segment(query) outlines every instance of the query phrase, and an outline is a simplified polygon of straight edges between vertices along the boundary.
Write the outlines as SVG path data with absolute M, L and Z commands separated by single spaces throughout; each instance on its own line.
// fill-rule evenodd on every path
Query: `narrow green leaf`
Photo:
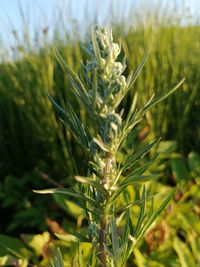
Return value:
M 124 211 L 128 209 L 133 206 L 138 205 L 140 205 L 145 201 L 152 199 L 155 195 L 147 197 L 144 199 L 143 199 L 131 202 L 128 204 L 122 207 L 112 210 L 111 210 L 109 214 L 119 213 Z
M 89 112 L 92 111 L 90 107 L 89 97 L 84 95 L 78 86 L 70 76 L 70 81 L 72 85 L 74 90 L 72 90 L 72 92 L 75 96 L 75 97 L 81 101 Z
M 157 98 L 152 101 L 151 101 L 145 105 L 145 107 L 138 112 L 137 117 L 140 117 L 144 115 L 148 110 L 156 105 L 160 102 L 167 98 L 169 96 L 173 93 L 184 83 L 185 79 L 184 77 L 176 86 L 162 95 L 157 97 Z
M 41 194 L 62 194 L 68 197 L 71 197 L 77 199 L 81 199 L 88 202 L 89 203 L 93 206 L 97 208 L 99 208 L 99 204 L 98 204 L 92 199 L 86 196 L 81 193 L 68 189 L 56 188 L 49 188 L 51 189 L 37 190 L 33 190 L 33 192 Z
M 129 185 L 132 185 L 136 183 L 142 183 L 152 180 L 157 179 L 161 176 L 160 175 L 156 175 L 156 174 L 154 175 L 145 175 L 147 176 L 140 175 L 142 176 L 135 175 L 131 177 L 128 178 L 130 179 L 125 179 L 125 181 L 121 183 L 118 187 L 118 189 L 114 192 L 109 201 L 110 202 L 114 201 Z
M 160 214 L 165 208 L 168 204 L 170 200 L 174 197 L 175 193 L 176 193 L 177 187 L 176 187 L 171 190 L 171 191 L 162 203 L 158 209 L 154 211 L 154 212 L 150 217 L 145 223 L 141 229 L 138 233 L 137 237 L 136 235 L 137 241 L 137 242 L 139 241 L 146 231 L 150 226 L 157 218 Z
M 142 202 L 140 206 L 140 213 L 137 223 L 135 230 L 135 234 L 133 235 L 137 236 L 138 231 L 139 232 L 143 222 L 145 218 L 146 206 L 146 189 L 144 184 L 143 188 L 142 197 Z
M 83 62 L 82 61 L 81 59 L 81 68 L 82 66 L 81 71 L 83 75 L 83 76 L 90 86 L 92 87 L 93 84 L 92 83 L 90 79 L 87 74 L 87 68 Z
M 101 55 L 99 47 L 96 36 L 95 30 L 93 27 L 92 32 L 92 42 L 95 55 L 97 59 L 98 63 L 101 69 L 102 66 L 101 61 Z
M 134 84 L 140 73 L 147 61 L 150 54 L 150 49 L 149 49 L 143 59 L 141 63 L 137 68 L 136 70 L 132 76 L 130 80 L 129 86 L 127 87 L 131 88 L 133 84 Z
M 104 187 L 105 186 L 101 185 L 99 181 L 94 181 L 96 180 L 87 177 L 77 176 L 75 176 L 75 180 L 77 180 L 79 182 L 90 185 L 95 188 L 100 192 L 107 198 L 109 197 L 109 193 L 108 192 Z
M 124 180 L 124 181 L 120 183 L 119 188 L 124 187 L 126 187 L 133 184 L 137 183 L 144 182 L 157 179 L 160 177 L 160 174 L 143 175 L 133 175 L 131 174 L 127 176 Z
M 130 210 L 128 207 L 125 213 L 125 222 L 123 234 L 122 241 L 123 241 L 122 244 L 127 243 L 128 243 L 129 239 L 130 229 L 130 224 L 129 226 L 130 222 Z
M 129 168 L 133 166 L 137 161 L 138 163 L 138 160 L 143 158 L 148 152 L 160 142 L 160 138 L 156 139 L 150 144 L 146 146 L 140 150 L 135 154 L 133 153 L 129 155 L 128 156 L 125 161 L 122 167 L 123 171 L 124 171 Z
M 152 167 L 152 165 L 156 160 L 157 159 L 159 154 L 155 154 L 149 162 L 142 165 L 142 166 L 135 168 L 134 169 L 130 174 L 131 175 L 135 175 L 139 176 L 143 174 L 151 165 Z
M 83 146 L 88 148 L 89 144 L 91 140 L 91 135 L 89 131 L 89 129 L 87 129 L 87 133 L 82 123 L 78 117 L 74 110 L 71 106 L 72 105 L 68 105 L 69 110 L 69 114 L 72 120 L 73 120 L 74 130 L 75 132 L 76 130 L 76 136 L 79 137 L 79 142 L 82 143 Z
M 93 109 L 95 109 L 96 103 L 97 89 L 98 86 L 97 81 L 97 69 L 95 69 L 94 72 L 93 80 L 92 93 L 92 105 Z
M 103 143 L 100 139 L 94 138 L 93 139 L 93 140 L 103 151 L 108 152 L 109 152 L 109 150 L 105 143 Z
M 78 232 L 72 235 L 73 234 L 59 234 L 55 233 L 55 234 L 59 239 L 69 242 L 84 242 L 88 243 L 88 242 L 90 243 L 91 242 L 89 238 L 85 237 L 79 233 Z
M 77 140 L 83 147 L 88 147 L 88 145 L 90 141 L 90 136 L 89 130 L 87 130 L 87 135 L 86 132 L 81 122 L 78 117 L 69 103 L 68 102 L 68 107 L 66 110 L 64 109 L 56 103 L 54 99 L 49 95 L 48 96 L 53 105 L 63 118 L 64 119 L 63 123 L 69 128 L 73 135 Z
M 79 199 L 77 199 L 73 198 L 75 199 L 70 198 L 68 201 L 80 208 L 84 210 L 82 211 L 90 212 L 97 215 L 97 214 L 94 209 L 92 210 L 88 208 L 87 207 L 84 202 Z M 69 207 L 67 206 L 70 206 L 66 204 L 66 196 L 55 194 L 53 194 L 54 200 L 58 203 L 60 207 L 64 209 L 64 210 L 69 212 Z M 78 208 L 76 213 L 73 212 L 74 217 L 75 216 L 76 218 L 78 213 Z
M 176 192 L 177 188 L 176 186 L 175 188 L 171 190 L 171 191 L 162 203 L 158 209 L 153 212 L 153 213 L 145 223 L 143 223 L 143 225 L 135 235 L 134 233 L 134 238 L 135 240 L 129 250 L 128 255 L 131 256 L 129 255 L 133 252 L 132 251 L 136 246 L 141 238 L 142 238 L 147 230 L 151 225 L 157 218 L 164 209 L 165 209 L 169 202 L 174 196 Z M 151 210 L 153 210 L 152 207 Z
M 57 59 L 64 71 L 68 71 L 67 72 L 72 78 L 77 85 L 80 91 L 81 89 L 83 93 L 84 93 L 86 97 L 88 97 L 88 93 L 81 81 L 78 77 L 69 67 L 66 63 L 64 59 L 62 57 L 57 49 L 55 47 L 54 52 Z
M 127 86 L 123 93 L 122 93 L 114 106 L 114 109 L 116 109 L 121 102 L 122 100 L 131 88 L 135 82 L 139 75 L 147 60 L 149 56 L 150 52 L 150 49 L 144 57 L 141 63 L 137 68 L 135 72 L 130 74 L 127 80 Z
M 134 95 L 130 109 L 127 115 L 124 123 L 123 128 L 126 129 L 129 124 L 130 120 L 130 119 L 133 115 L 136 110 L 136 106 L 138 97 L 138 93 L 136 92 Z
M 59 105 L 57 103 L 48 93 L 47 91 L 46 93 L 47 95 L 50 100 L 55 108 L 56 108 L 56 110 L 62 114 L 63 116 L 64 114 L 64 116 L 68 121 L 69 117 L 66 110 L 64 109 Z

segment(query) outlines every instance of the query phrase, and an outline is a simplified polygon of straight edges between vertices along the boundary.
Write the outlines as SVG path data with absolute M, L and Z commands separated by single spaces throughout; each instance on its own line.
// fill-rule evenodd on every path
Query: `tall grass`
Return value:
M 137 65 L 139 59 L 145 52 L 150 39 L 151 41 L 151 51 L 150 58 L 145 67 L 145 69 L 137 84 L 139 90 L 144 101 L 153 94 L 154 90 L 158 92 L 164 91 L 169 86 L 173 86 L 175 81 L 181 77 L 186 77 L 186 81 L 183 90 L 174 95 L 159 106 L 159 108 L 154 109 L 147 117 L 153 135 L 162 135 L 163 139 L 176 140 L 178 144 L 178 150 L 186 154 L 192 150 L 200 150 L 199 143 L 200 136 L 199 129 L 199 118 L 200 106 L 199 97 L 200 93 L 199 78 L 200 73 L 199 70 L 199 40 L 200 28 L 197 26 L 192 26 L 182 27 L 179 25 L 172 26 L 162 25 L 155 29 L 149 28 L 134 32 L 131 28 L 123 40 L 126 45 L 127 53 L 129 57 L 130 68 Z

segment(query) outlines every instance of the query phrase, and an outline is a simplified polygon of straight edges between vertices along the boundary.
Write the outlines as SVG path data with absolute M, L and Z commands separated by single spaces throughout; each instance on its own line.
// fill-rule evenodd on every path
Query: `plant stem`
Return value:
M 101 263 L 100 266 L 102 267 L 106 267 L 107 265 L 107 257 L 105 248 L 106 242 L 106 229 L 107 219 L 105 215 L 104 215 L 101 221 L 100 226 L 99 239 L 100 247 L 100 251 L 99 258 Z
M 105 246 L 106 244 L 106 228 L 108 220 L 107 215 L 106 215 L 103 210 L 103 214 L 102 219 L 100 225 L 99 239 L 100 247 L 100 253 L 99 257 L 101 264 L 100 266 L 102 267 L 106 267 L 107 265 L 107 258 Z M 105 167 L 103 171 L 105 174 L 103 181 L 103 184 L 105 184 L 109 185 L 110 183 L 110 175 L 112 172 L 112 167 L 113 155 L 110 153 L 106 153 L 105 163 Z

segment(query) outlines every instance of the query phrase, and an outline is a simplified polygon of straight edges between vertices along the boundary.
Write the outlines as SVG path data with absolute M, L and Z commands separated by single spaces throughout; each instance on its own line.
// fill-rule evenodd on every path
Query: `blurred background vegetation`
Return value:
M 69 78 L 63 72 L 52 52 L 52 47 L 57 47 L 71 68 L 77 73 L 82 59 L 85 63 L 87 58 L 82 46 L 85 41 L 91 25 L 98 22 L 112 27 L 115 40 L 121 42 L 123 52 L 120 56 L 126 55 L 127 61 L 126 73 L 137 68 L 147 50 L 151 47 L 150 57 L 132 91 L 138 90 L 141 106 L 154 92 L 158 93 L 171 88 L 185 76 L 186 80 L 181 89 L 154 109 L 147 115 L 145 124 L 138 127 L 138 134 L 129 138 L 124 149 L 125 154 L 131 145 L 136 148 L 161 136 L 162 140 L 157 150 L 159 154 L 159 162 L 155 163 L 149 171 L 160 175 L 160 180 L 148 184 L 149 192 L 158 192 L 158 203 L 166 189 L 179 183 L 180 187 L 173 202 L 168 209 L 146 235 L 145 239 L 133 253 L 128 266 L 183 267 L 200 266 L 200 224 L 199 220 L 200 210 L 200 36 L 199 15 L 194 16 L 187 6 L 187 1 L 174 1 L 172 5 L 162 5 L 156 1 L 135 1 L 125 1 L 119 7 L 114 1 L 110 1 L 103 16 L 98 11 L 98 5 L 93 5 L 92 13 L 88 11 L 89 5 L 85 2 L 81 20 L 76 20 L 69 15 L 73 4 L 66 0 L 66 14 L 62 5 L 57 5 L 50 25 L 38 27 L 32 31 L 29 27 L 26 12 L 19 3 L 19 8 L 23 29 L 20 33 L 13 27 L 9 27 L 9 35 L 12 41 L 8 44 L 1 37 L 0 48 L 0 205 L 1 209 L 0 232 L 0 266 L 47 266 L 49 251 L 47 247 L 52 242 L 61 246 L 66 266 L 70 265 L 76 246 L 56 240 L 54 232 L 72 232 L 79 228 L 85 230 L 84 214 L 63 199 L 49 196 L 42 197 L 32 193 L 32 189 L 40 189 L 50 187 L 67 187 L 73 185 L 73 174 L 85 174 L 86 168 L 83 162 L 84 152 L 74 141 L 69 131 L 64 128 L 46 95 L 46 89 L 64 107 L 69 100 L 74 103 L 74 107 L 84 122 L 91 126 L 91 122 L 70 92 Z M 136 192 L 132 187 L 128 189 L 129 198 L 134 199 Z M 129 107 L 131 93 L 123 103 L 125 110 Z M 84 245 L 84 257 L 88 256 L 90 248 Z M 137 208 L 132 213 L 137 216 Z

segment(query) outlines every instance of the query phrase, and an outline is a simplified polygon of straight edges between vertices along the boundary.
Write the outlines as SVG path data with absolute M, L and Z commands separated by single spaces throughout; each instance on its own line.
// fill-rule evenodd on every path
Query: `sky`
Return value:
M 130 9 L 132 3 L 136 8 L 142 2 L 148 3 L 147 7 L 150 7 L 157 3 L 163 3 L 167 1 L 168 6 L 177 4 L 177 10 L 181 13 L 183 8 L 187 12 L 188 9 L 189 11 L 190 20 L 194 20 L 199 15 L 200 9 L 200 0 L 152 0 L 70 0 L 0 0 L 0 40 L 2 40 L 4 44 L 8 45 L 12 44 L 13 38 L 13 32 L 22 32 L 26 27 L 33 37 L 35 31 L 41 31 L 47 28 L 47 27 L 51 29 L 60 23 L 60 14 L 64 11 L 66 18 L 66 22 L 70 21 L 76 23 L 80 33 L 83 31 L 85 23 L 91 20 L 94 15 L 94 9 L 100 21 L 105 19 L 106 16 L 109 17 L 109 6 L 111 3 L 116 10 L 121 11 L 118 13 L 126 15 Z M 186 17 L 182 19 L 186 22 Z M 65 26 L 69 25 L 67 22 Z

